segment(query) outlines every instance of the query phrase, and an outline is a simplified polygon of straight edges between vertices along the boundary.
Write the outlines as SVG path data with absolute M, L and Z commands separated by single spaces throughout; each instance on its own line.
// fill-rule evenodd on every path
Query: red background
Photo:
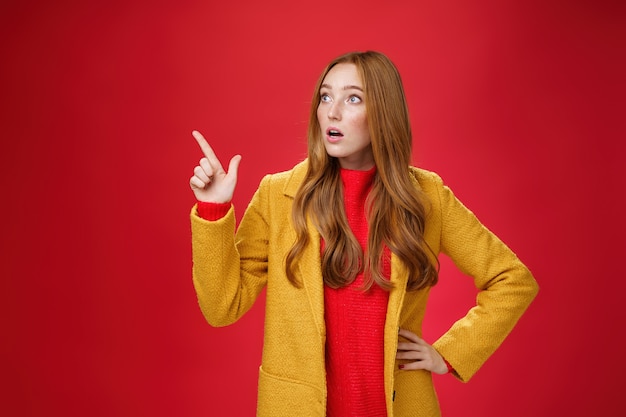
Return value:
M 467 385 L 445 376 L 435 378 L 445 416 L 556 416 L 617 415 L 626 411 L 621 390 L 624 368 L 624 246 L 625 66 L 626 13 L 622 1 L 331 1 L 178 2 L 114 1 L 3 2 L 0 7 L 1 147 L 2 238 L 1 259 L 2 387 L 0 401 L 3 415 L 94 416 L 249 416 L 254 414 L 262 340 L 263 299 L 238 324 L 218 330 L 207 326 L 199 310 L 191 282 L 189 210 L 194 201 L 187 181 L 201 154 L 189 132 L 202 130 L 224 161 L 237 152 L 243 155 L 235 203 L 239 217 L 263 174 L 286 169 L 304 157 L 308 110 L 315 79 L 329 59 L 349 50 L 377 49 L 387 54 L 399 67 L 405 83 L 415 135 L 415 164 L 438 172 L 462 200 L 526 262 L 542 286 L 539 296 L 504 345 Z M 424 336 L 432 342 L 473 303 L 472 281 L 462 276 L 444 259 L 441 283 L 433 291 Z

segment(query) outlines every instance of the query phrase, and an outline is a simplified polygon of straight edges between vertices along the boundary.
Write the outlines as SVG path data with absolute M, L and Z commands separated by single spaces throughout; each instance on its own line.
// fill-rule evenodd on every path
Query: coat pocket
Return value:
M 440 417 L 441 415 L 439 404 L 432 380 L 432 373 L 422 370 L 415 370 L 405 371 L 397 370 L 394 374 L 394 400 L 393 404 L 394 416 L 429 417 Z
M 257 417 L 291 417 L 295 416 L 308 417 L 325 417 L 325 399 L 324 392 L 315 386 L 299 381 L 271 374 L 260 367 L 259 373 Z

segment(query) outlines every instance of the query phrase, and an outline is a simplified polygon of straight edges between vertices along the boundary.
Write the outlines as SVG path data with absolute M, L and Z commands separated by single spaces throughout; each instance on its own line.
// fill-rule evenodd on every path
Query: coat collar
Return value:
M 297 191 L 305 177 L 308 167 L 308 159 L 306 159 L 299 163 L 292 168 L 290 177 L 285 183 L 283 191 L 285 195 L 292 198 L 296 195 Z

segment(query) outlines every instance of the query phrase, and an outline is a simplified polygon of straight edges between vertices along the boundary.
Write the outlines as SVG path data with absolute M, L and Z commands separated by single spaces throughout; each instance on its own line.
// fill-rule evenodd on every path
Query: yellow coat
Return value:
M 324 417 L 326 405 L 324 296 L 320 260 L 320 235 L 310 226 L 311 243 L 303 254 L 299 264 L 303 285 L 300 290 L 291 285 L 284 272 L 284 257 L 296 237 L 291 225 L 291 209 L 293 198 L 305 174 L 307 161 L 303 161 L 290 171 L 266 176 L 253 197 L 235 234 L 236 220 L 232 206 L 225 218 L 211 222 L 200 219 L 194 206 L 191 212 L 194 284 L 202 312 L 212 326 L 224 326 L 233 323 L 250 309 L 262 289 L 266 287 L 266 309 L 262 363 L 259 370 L 257 415 L 261 417 Z M 435 173 L 411 167 L 411 174 L 431 201 L 424 236 L 434 252 L 447 254 L 462 272 L 473 277 L 478 290 L 477 304 L 433 345 L 454 368 L 459 379 L 467 381 L 500 345 L 537 293 L 538 286 L 531 274 L 510 249 L 482 225 L 470 211 L 461 204 Z M 384 338 L 384 377 L 388 417 L 423 416 L 439 416 L 440 412 L 430 373 L 426 371 L 400 371 L 395 358 L 400 327 L 420 335 L 429 289 L 406 292 L 407 276 L 400 261 L 392 255 L 391 280 L 396 287 L 390 292 Z

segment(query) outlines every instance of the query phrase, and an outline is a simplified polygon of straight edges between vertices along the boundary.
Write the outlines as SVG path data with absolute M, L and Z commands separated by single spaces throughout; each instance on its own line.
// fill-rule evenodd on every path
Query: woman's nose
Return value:
M 335 102 L 330 105 L 330 106 L 328 110 L 328 118 L 331 119 L 336 120 L 340 120 L 341 118 L 341 112 L 340 103 Z

